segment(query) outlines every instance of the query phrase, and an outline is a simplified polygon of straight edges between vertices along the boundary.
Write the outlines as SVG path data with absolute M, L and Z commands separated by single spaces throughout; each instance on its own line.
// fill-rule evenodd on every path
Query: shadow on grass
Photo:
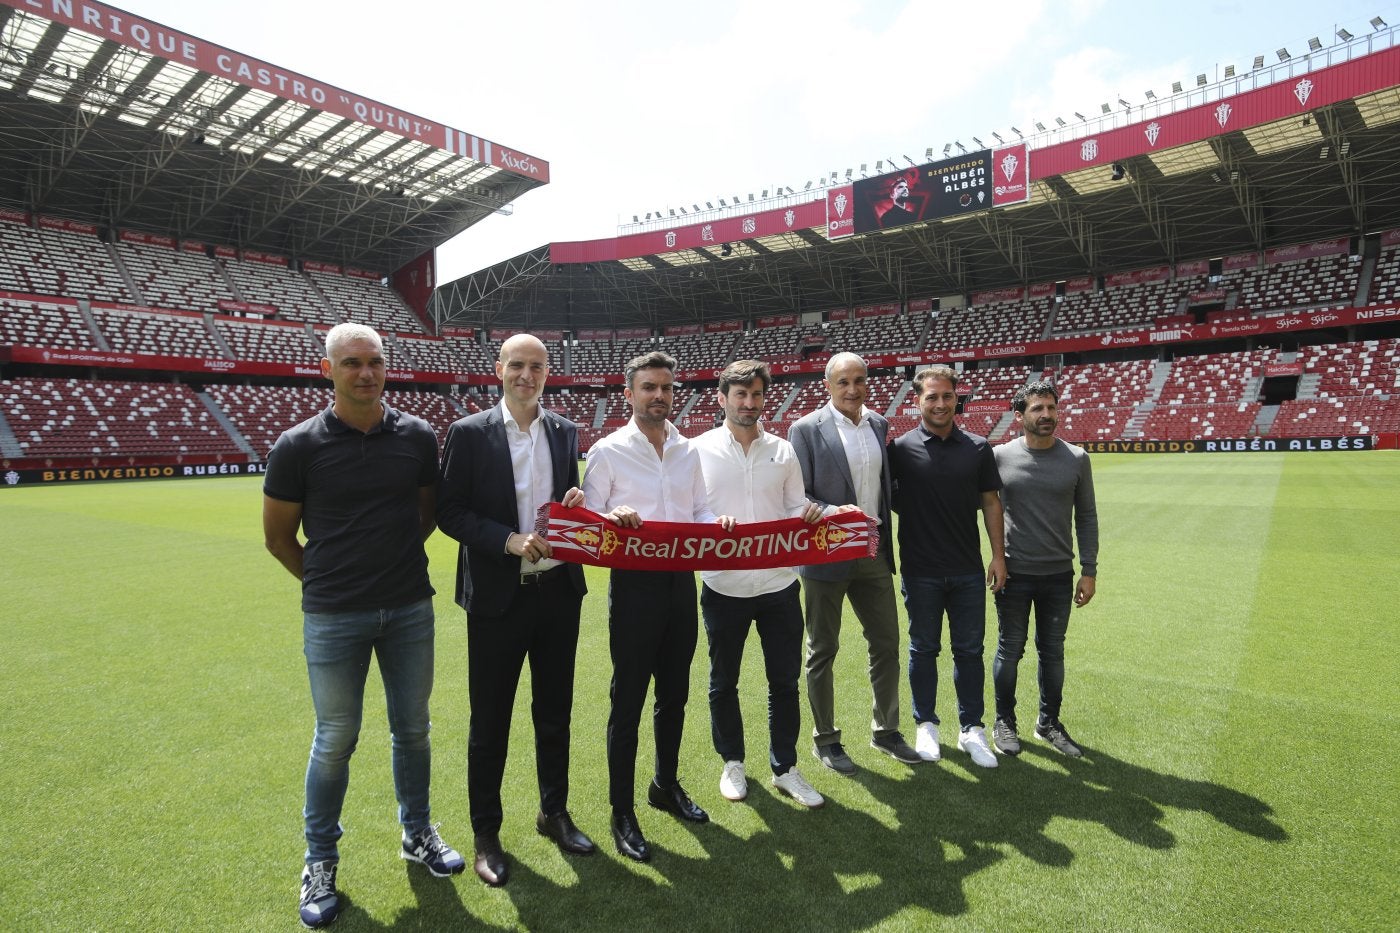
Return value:
M 1220 785 L 1158 773 L 1087 747 L 1079 760 L 1028 744 L 1020 759 L 1002 757 L 997 770 L 975 768 L 956 753 L 939 765 L 919 765 L 902 775 L 885 765 L 863 768 L 850 780 L 822 772 L 817 776 L 828 803 L 818 811 L 805 811 L 776 793 L 755 773 L 746 803 L 713 807 L 714 822 L 703 826 L 676 825 L 692 837 L 677 852 L 656 843 L 657 838 L 676 838 L 659 824 L 669 816 L 642 814 L 656 853 L 651 863 L 639 867 L 618 856 L 604 833 L 597 856 L 566 859 L 567 877 L 542 860 L 512 858 L 511 884 L 488 894 L 469 873 L 448 883 L 409 872 L 418 906 L 395 918 L 393 930 L 490 928 L 474 905 L 479 897 L 509 896 L 520 927 L 531 930 L 655 928 L 659 923 L 696 930 L 789 929 L 857 930 L 879 925 L 910 909 L 944 917 L 969 914 L 967 879 L 1015 853 L 1048 868 L 1069 869 L 1077 854 L 1046 830 L 1055 818 L 1098 824 L 1127 843 L 1161 851 L 1179 842 L 1164 824 L 1168 809 L 1200 812 L 1239 832 L 1269 843 L 1289 839 L 1264 801 Z M 859 796 L 856 783 L 887 808 L 878 816 L 844 802 Z M 351 906 L 348 927 L 371 929 L 379 926 Z M 725 824 L 744 825 L 743 836 Z

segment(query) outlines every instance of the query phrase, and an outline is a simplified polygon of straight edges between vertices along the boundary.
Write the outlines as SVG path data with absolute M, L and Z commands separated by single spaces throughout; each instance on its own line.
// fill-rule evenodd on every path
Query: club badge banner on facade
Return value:
M 546 535 L 556 559 L 617 569 L 674 571 L 764 569 L 839 562 L 878 554 L 879 532 L 874 520 L 860 512 L 839 513 L 811 525 L 797 518 L 735 525 L 733 532 L 725 532 L 718 524 L 646 521 L 637 529 L 616 525 L 593 511 L 551 503 L 540 508 L 535 531 Z

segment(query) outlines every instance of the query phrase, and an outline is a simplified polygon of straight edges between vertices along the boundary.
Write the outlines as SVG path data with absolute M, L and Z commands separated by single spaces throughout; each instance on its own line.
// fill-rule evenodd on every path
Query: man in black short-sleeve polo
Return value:
M 267 549 L 302 583 L 303 640 L 316 724 L 306 775 L 304 816 L 307 845 L 299 905 L 300 921 L 309 928 L 329 925 L 342 910 L 336 887 L 341 812 L 363 711 L 363 694 L 371 657 L 376 657 L 384 686 L 391 733 L 394 782 L 403 834 L 400 854 L 440 877 L 462 871 L 465 860 L 442 841 L 430 820 L 429 793 L 431 763 L 429 705 L 433 677 L 434 617 L 424 540 L 433 532 L 438 444 L 428 423 L 381 403 L 386 366 L 380 337 L 367 326 L 345 323 L 329 331 L 321 372 L 335 385 L 332 407 L 285 432 L 270 451 L 264 482 L 263 525 Z

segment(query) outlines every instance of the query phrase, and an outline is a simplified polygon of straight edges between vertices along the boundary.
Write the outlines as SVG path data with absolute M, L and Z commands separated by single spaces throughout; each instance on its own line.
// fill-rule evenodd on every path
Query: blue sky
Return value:
M 904 155 L 923 161 L 926 148 L 1001 133 L 1081 112 L 1091 116 L 1104 101 L 1142 102 L 1147 88 L 1165 96 L 1174 80 L 1190 86 L 1199 72 L 1214 78 L 1228 63 L 1245 72 L 1257 53 L 1272 61 L 1279 46 L 1301 55 L 1313 35 L 1330 46 L 1339 27 L 1362 36 L 1374 15 L 1400 24 L 1398 0 L 1130 3 L 1093 1 L 998 0 L 989 4 L 810 0 L 579 3 L 539 0 L 511 4 L 429 0 L 393 3 L 262 0 L 127 0 L 114 6 L 550 161 L 553 183 L 521 197 L 512 216 L 492 216 L 441 249 L 439 279 L 445 282 L 548 242 L 613 236 L 634 215 L 789 185 L 800 191 L 809 179 Z

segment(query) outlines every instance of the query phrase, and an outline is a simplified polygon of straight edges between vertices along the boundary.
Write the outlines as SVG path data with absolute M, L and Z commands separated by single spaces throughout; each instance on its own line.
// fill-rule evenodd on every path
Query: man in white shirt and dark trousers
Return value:
M 613 569 L 609 587 L 609 634 L 613 673 L 607 737 L 612 832 L 618 852 L 637 861 L 649 861 L 652 852 L 639 827 L 634 808 L 634 786 L 639 724 L 650 682 L 655 679 L 654 739 L 656 752 L 655 775 L 648 790 L 648 803 L 690 822 L 708 822 L 708 814 L 693 802 L 680 784 L 677 771 L 692 660 L 697 641 L 698 619 L 693 572 Z M 668 420 L 674 401 L 675 358 L 656 350 L 633 359 L 625 366 L 625 396 L 635 412 L 629 424 L 596 442 L 590 451 L 583 487 L 586 507 L 625 527 L 638 527 L 646 520 L 677 522 L 715 522 L 732 530 L 734 518 L 716 516 L 709 506 L 697 452 Z
M 701 611 L 709 642 L 710 670 L 709 700 L 714 747 L 724 763 L 720 779 L 720 794 L 733 802 L 747 798 L 744 731 L 737 689 L 744 649 L 751 622 L 759 633 L 768 685 L 769 759 L 775 788 L 809 809 L 825 803 L 796 767 L 796 742 L 800 724 L 799 689 L 804 625 L 796 570 L 790 568 L 702 571 Z M 806 498 L 801 470 L 790 442 L 764 431 L 759 422 L 771 377 L 767 365 L 755 359 L 731 362 L 719 375 L 718 400 L 725 416 L 722 424 L 696 439 L 710 505 L 746 524 L 798 517 L 813 523 L 821 518 L 823 509 Z

